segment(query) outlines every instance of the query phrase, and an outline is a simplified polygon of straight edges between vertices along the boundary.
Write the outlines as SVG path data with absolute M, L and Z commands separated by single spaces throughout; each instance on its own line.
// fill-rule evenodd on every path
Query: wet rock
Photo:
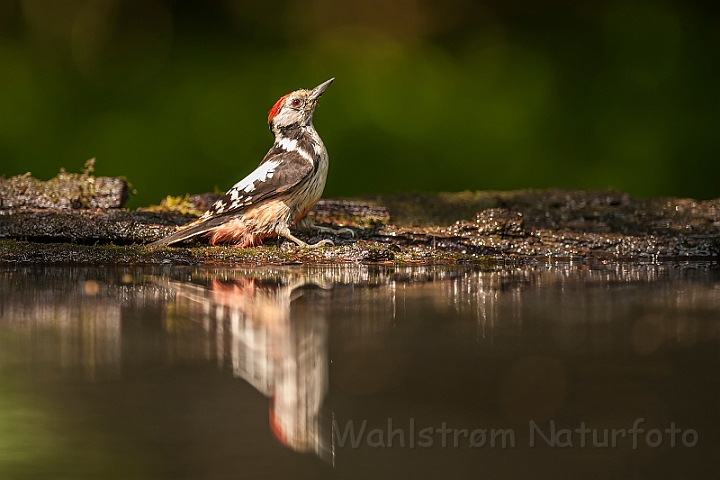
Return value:
M 333 224 L 343 226 L 350 226 L 364 228 L 372 227 L 388 223 L 390 220 L 390 212 L 383 206 L 372 203 L 368 201 L 363 202 L 348 200 L 321 199 L 313 209 L 309 216 L 316 224 Z
M 523 190 L 503 192 L 471 192 L 381 196 L 376 199 L 377 203 L 388 208 L 396 226 L 411 227 L 449 226 L 458 221 L 472 219 L 479 212 L 494 208 L 502 208 L 522 213 L 525 228 L 534 229 L 569 230 L 577 232 L 618 233 L 629 235 L 661 235 L 677 233 L 707 234 L 716 235 L 720 230 L 720 199 L 705 201 L 669 198 L 636 199 L 624 192 L 600 190 Z
M 523 216 L 521 212 L 515 212 L 500 208 L 493 208 L 484 210 L 476 214 L 474 222 L 460 221 L 456 222 L 457 229 L 466 231 L 475 232 L 480 235 L 519 236 L 525 236 Z
M 142 243 L 157 240 L 175 231 L 177 226 L 182 225 L 196 217 L 174 213 L 137 212 L 120 209 L 46 210 L 39 210 L 0 211 L 0 238 L 24 239 L 39 242 L 68 242 L 89 244 L 98 243 L 112 243 L 119 244 Z
M 242 266 L 311 264 L 320 265 L 354 263 L 392 263 L 405 265 L 422 264 L 457 264 L 463 257 L 443 252 L 434 253 L 424 249 L 410 248 L 405 250 L 379 242 L 360 240 L 349 244 L 313 249 L 302 249 L 286 242 L 269 242 L 262 247 L 246 248 L 201 245 L 190 247 L 149 247 L 142 245 L 85 245 L 62 243 L 42 243 L 0 239 L 0 264 L 32 263 L 123 264 L 158 265 L 233 265 Z M 486 264 L 492 260 L 484 258 L 474 258 L 472 264 Z
M 7 242 L 0 244 L 0 262 L 23 261 L 54 261 L 221 264 L 368 263 L 416 264 L 453 263 L 524 262 L 546 259 L 608 260 L 713 259 L 720 255 L 720 199 L 705 201 L 686 199 L 635 199 L 624 192 L 608 191 L 523 190 L 511 192 L 472 192 L 384 196 L 355 200 L 321 200 L 309 217 L 317 224 L 350 227 L 356 235 L 352 237 L 310 231 L 297 233 L 298 237 L 309 243 L 330 238 L 336 246 L 311 250 L 300 249 L 283 239 L 269 239 L 265 246 L 247 249 L 208 246 L 205 238 L 198 238 L 178 247 L 112 246 L 148 243 L 168 235 L 179 226 L 192 221 L 217 199 L 217 194 L 170 197 L 158 206 L 131 212 L 120 209 L 24 209 L 0 210 L 0 237 L 38 242 L 68 242 L 99 246 L 54 245 L 26 242 Z

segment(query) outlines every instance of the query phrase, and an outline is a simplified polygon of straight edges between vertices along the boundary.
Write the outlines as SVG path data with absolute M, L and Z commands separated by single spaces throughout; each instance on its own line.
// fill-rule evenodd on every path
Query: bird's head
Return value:
M 312 125 L 312 117 L 320 97 L 331 83 L 335 80 L 332 78 L 311 90 L 301 89 L 288 94 L 280 98 L 268 113 L 268 123 L 272 131 L 278 129 L 295 125 L 300 126 Z

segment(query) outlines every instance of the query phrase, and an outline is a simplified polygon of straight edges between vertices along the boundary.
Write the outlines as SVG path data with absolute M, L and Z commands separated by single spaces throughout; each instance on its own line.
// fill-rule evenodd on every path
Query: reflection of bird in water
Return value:
M 325 455 L 324 439 L 320 427 L 320 411 L 327 389 L 328 378 L 326 336 L 326 326 L 323 318 L 315 314 L 291 319 L 291 302 L 303 294 L 301 287 L 312 283 L 302 278 L 288 285 L 266 284 L 246 277 L 229 281 L 213 280 L 209 287 L 188 283 L 169 281 L 169 287 L 178 295 L 201 307 L 206 321 L 202 323 L 209 329 L 216 328 L 218 358 L 225 358 L 225 345 L 229 331 L 230 348 L 229 353 L 235 375 L 244 379 L 270 399 L 270 425 L 275 436 L 292 449 L 303 452 L 314 452 L 321 456 Z M 214 317 L 213 321 L 207 321 L 209 317 Z

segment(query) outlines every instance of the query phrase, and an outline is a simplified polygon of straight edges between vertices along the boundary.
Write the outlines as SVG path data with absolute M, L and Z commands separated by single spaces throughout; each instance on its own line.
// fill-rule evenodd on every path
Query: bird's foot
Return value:
M 313 228 L 320 232 L 324 233 L 328 233 L 336 235 L 348 235 L 353 238 L 356 236 L 354 231 L 352 229 L 344 227 L 336 228 L 322 226 L 314 225 Z
M 334 246 L 334 244 L 331 240 L 327 239 L 323 239 L 313 244 L 306 244 L 302 247 L 305 248 L 310 249 L 319 248 L 325 246 Z
M 316 225 L 307 217 L 305 217 L 299 221 L 295 224 L 294 228 L 300 231 L 309 232 L 315 231 L 318 232 L 331 234 L 336 235 L 347 235 L 351 237 L 355 237 L 356 235 L 352 229 L 343 227 L 337 228 Z
M 331 240 L 325 239 L 321 240 L 314 244 L 309 244 L 299 239 L 288 232 L 285 232 L 281 235 L 293 242 L 301 248 L 306 249 L 310 249 L 319 248 L 325 246 L 334 246 L 334 244 Z

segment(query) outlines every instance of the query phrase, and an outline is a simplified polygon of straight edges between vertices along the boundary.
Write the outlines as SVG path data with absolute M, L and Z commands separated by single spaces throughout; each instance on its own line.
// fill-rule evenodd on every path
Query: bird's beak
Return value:
M 312 90 L 308 98 L 308 100 L 312 101 L 316 101 L 321 96 L 334 80 L 334 78 L 332 78 L 319 85 Z

